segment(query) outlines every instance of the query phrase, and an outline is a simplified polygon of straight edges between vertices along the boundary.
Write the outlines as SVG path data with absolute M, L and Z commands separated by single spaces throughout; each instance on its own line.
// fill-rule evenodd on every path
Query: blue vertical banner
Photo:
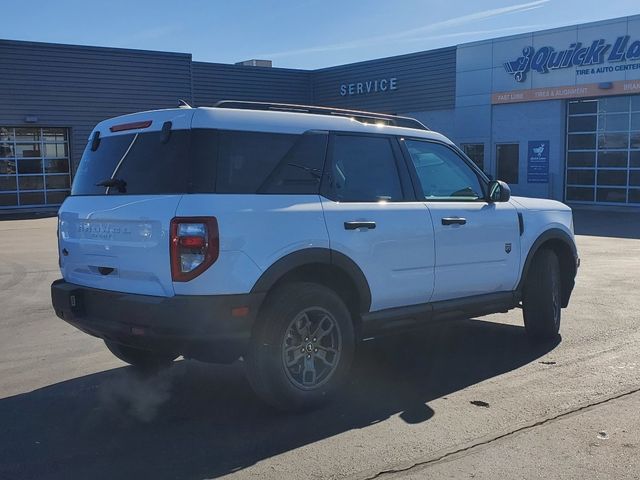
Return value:
M 541 141 L 528 141 L 528 147 L 527 170 L 527 183 L 549 183 L 549 140 L 543 140 Z

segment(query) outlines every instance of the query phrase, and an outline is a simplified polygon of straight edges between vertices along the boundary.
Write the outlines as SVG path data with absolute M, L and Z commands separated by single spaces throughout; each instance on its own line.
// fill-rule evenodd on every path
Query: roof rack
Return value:
M 226 100 L 215 103 L 214 107 L 222 108 L 281 111 L 325 115 L 347 117 L 352 118 L 363 123 L 382 123 L 393 126 L 424 130 L 429 130 L 426 126 L 419 121 L 413 118 L 399 116 L 372 112 L 326 107 L 302 105 L 278 103 Z

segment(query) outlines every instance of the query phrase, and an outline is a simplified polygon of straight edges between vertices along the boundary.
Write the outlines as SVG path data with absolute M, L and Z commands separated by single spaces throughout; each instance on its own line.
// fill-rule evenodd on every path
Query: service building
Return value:
M 510 183 L 514 194 L 558 199 L 573 205 L 640 208 L 640 15 L 633 16 L 464 44 L 445 48 L 314 70 L 271 68 L 270 62 L 252 61 L 233 65 L 193 61 L 190 54 L 0 40 L 0 187 L 0 213 L 19 210 L 55 209 L 69 192 L 71 182 L 92 128 L 101 119 L 137 111 L 176 106 L 180 98 L 195 106 L 208 106 L 227 99 L 321 105 L 415 116 L 432 129 L 451 137 L 487 174 Z

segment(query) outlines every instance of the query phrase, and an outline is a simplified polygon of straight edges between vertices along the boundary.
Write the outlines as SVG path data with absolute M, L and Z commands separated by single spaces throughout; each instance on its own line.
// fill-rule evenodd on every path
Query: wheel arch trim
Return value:
M 527 255 L 516 290 L 521 294 L 529 270 L 536 253 L 546 244 L 551 241 L 559 241 L 569 248 L 573 256 L 571 264 L 573 267 L 568 277 L 571 281 L 569 292 L 563 296 L 563 308 L 568 304 L 568 298 L 573 287 L 573 283 L 577 270 L 577 261 L 578 255 L 575 243 L 569 234 L 560 228 L 552 228 L 541 233 L 533 243 Z
M 251 289 L 251 293 L 266 293 L 280 280 L 286 275 L 296 269 L 307 265 L 320 264 L 333 266 L 342 270 L 352 281 L 358 293 L 360 312 L 365 313 L 370 310 L 371 300 L 371 292 L 369 284 L 364 274 L 360 268 L 354 261 L 344 254 L 335 250 L 325 248 L 311 247 L 290 253 L 280 258 L 264 271 Z

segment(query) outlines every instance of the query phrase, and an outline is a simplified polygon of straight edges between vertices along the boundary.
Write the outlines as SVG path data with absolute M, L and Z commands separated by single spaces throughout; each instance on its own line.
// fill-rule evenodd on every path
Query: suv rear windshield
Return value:
M 301 135 L 203 129 L 172 131 L 168 139 L 162 132 L 109 136 L 100 139 L 97 149 L 92 150 L 90 141 L 85 150 L 72 186 L 72 195 L 89 195 L 203 193 L 318 194 L 324 161 L 327 141 L 327 134 L 314 132 Z

